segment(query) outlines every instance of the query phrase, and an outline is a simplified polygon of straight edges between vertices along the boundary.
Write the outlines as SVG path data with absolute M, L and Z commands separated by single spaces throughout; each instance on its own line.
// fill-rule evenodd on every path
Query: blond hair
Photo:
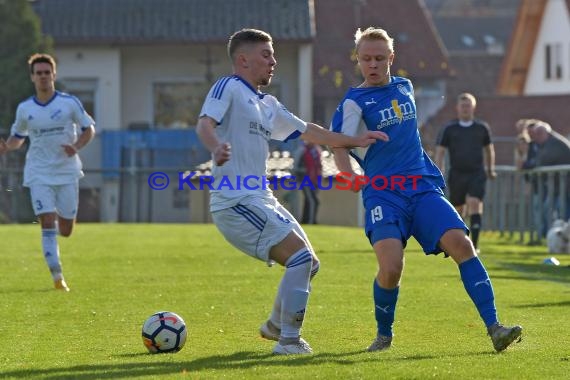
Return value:
M 359 27 L 355 34 L 355 49 L 357 53 L 358 51 L 362 40 L 382 40 L 387 42 L 390 52 L 394 52 L 394 39 L 389 36 L 386 30 L 380 28 L 374 27 L 369 27 L 363 31 Z

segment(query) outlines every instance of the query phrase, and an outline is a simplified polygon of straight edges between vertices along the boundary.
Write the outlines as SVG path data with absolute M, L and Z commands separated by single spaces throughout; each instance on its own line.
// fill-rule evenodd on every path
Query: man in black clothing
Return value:
M 458 97 L 457 106 L 458 119 L 452 121 L 442 129 L 438 137 L 435 161 L 445 175 L 445 168 L 444 161 L 446 150 L 449 150 L 449 170 L 447 179 L 450 192 L 450 201 L 461 216 L 466 211 L 470 218 L 471 239 L 477 251 L 483 208 L 483 200 L 485 193 L 486 178 L 494 179 L 496 175 L 495 168 L 495 153 L 488 124 L 474 118 L 476 99 L 472 94 L 463 93 Z M 468 209 L 464 210 L 466 204 Z

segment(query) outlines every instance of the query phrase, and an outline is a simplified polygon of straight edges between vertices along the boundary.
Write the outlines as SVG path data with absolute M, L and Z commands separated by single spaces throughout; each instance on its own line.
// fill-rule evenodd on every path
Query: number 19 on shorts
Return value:
M 376 207 L 370 210 L 371 216 L 371 220 L 372 224 L 373 224 L 382 220 L 383 218 L 382 210 L 381 206 L 376 206 Z

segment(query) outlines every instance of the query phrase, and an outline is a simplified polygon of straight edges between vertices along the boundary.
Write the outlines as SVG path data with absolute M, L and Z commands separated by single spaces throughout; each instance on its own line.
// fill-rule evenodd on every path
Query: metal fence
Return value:
M 508 234 L 513 238 L 516 234 L 521 242 L 538 243 L 544 238 L 549 227 L 555 219 L 570 219 L 570 165 L 544 167 L 526 171 L 520 171 L 508 166 L 497 167 L 498 178 L 487 182 L 487 194 L 485 199 L 484 220 L 483 226 L 487 230 L 499 231 L 503 234 Z

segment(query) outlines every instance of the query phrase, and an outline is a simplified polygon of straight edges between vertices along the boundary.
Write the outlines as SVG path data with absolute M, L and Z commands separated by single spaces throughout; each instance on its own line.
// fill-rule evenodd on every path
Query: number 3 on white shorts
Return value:
M 383 215 L 381 206 L 377 206 L 371 210 L 370 211 L 371 215 L 371 219 L 372 223 L 373 224 L 382 220 L 383 219 Z

